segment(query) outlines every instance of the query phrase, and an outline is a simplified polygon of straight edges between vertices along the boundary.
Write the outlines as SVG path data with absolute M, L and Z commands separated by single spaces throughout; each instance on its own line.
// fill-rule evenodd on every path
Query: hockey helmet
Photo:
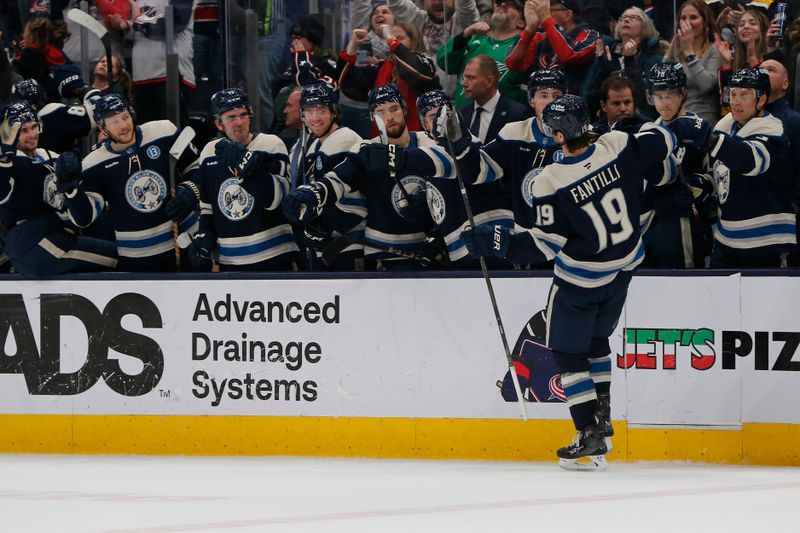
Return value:
M 318 82 L 302 88 L 300 100 L 300 105 L 301 111 L 309 107 L 328 107 L 335 112 L 338 106 L 339 98 L 338 92 L 330 85 L 324 82 Z
M 555 132 L 561 132 L 564 136 L 566 141 L 577 139 L 589 132 L 590 114 L 584 101 L 581 97 L 574 95 L 564 95 L 547 105 L 542 114 L 543 132 L 551 138 Z
M 528 95 L 531 99 L 538 89 L 547 88 L 553 88 L 560 89 L 565 95 L 567 92 L 567 86 L 564 71 L 557 69 L 551 70 L 536 70 L 532 72 L 527 83 Z
M 389 102 L 398 102 L 403 108 L 407 108 L 406 103 L 398 87 L 395 83 L 387 83 L 387 84 L 371 89 L 368 94 L 368 106 L 371 113 L 377 106 Z
M 38 118 L 37 113 L 33 106 L 28 102 L 23 100 L 10 103 L 6 107 L 6 118 L 9 124 L 19 123 L 21 124 L 25 124 L 29 122 L 38 122 Z
M 95 120 L 102 128 L 107 118 L 126 111 L 130 113 L 134 117 L 134 112 L 132 106 L 120 95 L 116 93 L 110 93 L 102 96 L 95 102 L 93 111 Z
M 653 104 L 652 94 L 657 91 L 665 91 L 672 90 L 677 91 L 684 95 L 686 94 L 687 77 L 683 66 L 679 63 L 673 63 L 667 62 L 653 65 L 647 74 L 646 78 L 648 103 Z
M 224 89 L 214 93 L 211 98 L 211 115 L 218 119 L 224 112 L 234 109 L 241 108 L 245 108 L 250 115 L 252 111 L 247 94 L 240 88 L 234 88 Z
M 734 88 L 751 88 L 755 90 L 755 96 L 757 101 L 763 94 L 769 95 L 771 89 L 771 85 L 769 75 L 765 69 L 759 68 L 752 68 L 746 67 L 735 72 L 729 81 L 723 93 L 723 100 L 726 104 L 730 102 L 730 90 Z
M 452 106 L 452 102 L 448 94 L 444 90 L 438 89 L 421 94 L 417 99 L 416 104 L 420 119 L 424 124 L 424 117 L 430 110 L 444 106 Z
M 14 83 L 11 88 L 11 96 L 12 100 L 21 100 L 29 102 L 32 105 L 37 108 L 43 107 L 47 100 L 44 91 L 35 79 L 24 79 Z

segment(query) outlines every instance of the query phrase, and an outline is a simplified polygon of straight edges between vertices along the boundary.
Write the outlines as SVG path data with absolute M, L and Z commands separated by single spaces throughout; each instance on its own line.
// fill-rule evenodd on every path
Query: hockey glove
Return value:
M 461 123 L 457 112 L 452 108 L 448 106 L 441 106 L 434 120 L 432 134 L 440 143 L 447 147 L 447 138 L 453 143 L 456 154 L 452 154 L 454 157 L 467 149 L 472 139 L 471 133 L 464 123 Z
M 667 125 L 681 143 L 707 153 L 716 143 L 719 137 L 718 134 L 712 132 L 712 127 L 708 122 L 703 120 L 698 117 L 684 116 L 674 120 Z
M 625 117 L 615 122 L 611 127 L 611 131 L 621 131 L 628 134 L 635 134 L 639 132 L 644 123 L 641 118 L 635 116 L 630 117 Z
M 405 154 L 403 149 L 391 144 L 368 143 L 361 146 L 359 150 L 359 157 L 363 165 L 369 174 L 380 176 L 392 176 L 401 171 L 405 164 Z
M 190 182 L 185 182 L 177 185 L 174 197 L 166 200 L 163 207 L 165 215 L 172 220 L 179 223 L 184 220 L 195 211 L 199 204 L 198 195 L 196 189 L 196 185 Z
M 706 175 L 697 173 L 692 173 L 685 176 L 686 184 L 691 192 L 694 200 L 701 203 L 706 201 L 714 192 L 714 184 Z
M 0 123 L 0 140 L 2 153 L 1 155 L 13 155 L 16 151 L 16 145 L 21 127 L 21 123 L 17 122 L 10 124 L 8 120 L 9 116 L 9 112 L 7 108 L 4 107 L 2 111 L 2 123 Z
M 75 152 L 67 151 L 58 156 L 55 163 L 56 185 L 57 192 L 66 194 L 69 197 L 74 196 L 74 192 L 79 186 L 81 175 L 81 161 L 79 157 Z
M 460 234 L 470 255 L 478 257 L 496 256 L 502 258 L 506 258 L 511 237 L 509 229 L 500 225 L 486 224 L 482 224 L 472 228 L 468 227 Z
M 81 78 L 79 69 L 76 64 L 69 63 L 62 65 L 52 65 L 50 75 L 57 87 L 58 92 L 61 97 L 66 99 L 73 98 L 82 98 L 90 88 L 85 83 Z
M 191 243 L 187 248 L 187 258 L 193 271 L 210 271 L 213 266 L 212 253 L 217 243 L 215 235 L 204 233 L 198 233 L 191 237 Z
M 290 223 L 294 224 L 305 225 L 314 217 L 320 214 L 327 198 L 327 188 L 321 183 L 316 182 L 306 185 L 302 185 L 288 194 L 282 203 L 282 209 L 284 214 Z
M 402 218 L 415 227 L 420 228 L 428 228 L 433 226 L 433 222 L 428 205 L 426 190 L 422 188 L 407 194 L 408 205 L 399 206 L 398 212 Z
M 246 146 L 238 142 L 223 138 L 215 146 L 215 153 L 218 160 L 222 165 L 230 167 L 238 167 L 241 162 L 244 155 L 247 150 Z

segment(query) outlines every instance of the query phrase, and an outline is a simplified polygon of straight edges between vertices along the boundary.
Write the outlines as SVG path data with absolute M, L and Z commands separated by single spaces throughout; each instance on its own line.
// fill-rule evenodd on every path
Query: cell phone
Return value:
M 365 57 L 369 57 L 374 55 L 373 50 L 372 44 L 370 41 L 366 41 L 360 45 L 359 46 L 359 57 L 361 57 L 361 51 L 365 52 Z

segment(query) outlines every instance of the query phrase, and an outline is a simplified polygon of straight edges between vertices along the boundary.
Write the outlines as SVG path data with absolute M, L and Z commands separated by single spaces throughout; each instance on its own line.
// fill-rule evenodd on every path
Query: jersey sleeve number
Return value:
M 552 205 L 546 204 L 537 204 L 536 207 L 536 219 L 535 226 L 544 226 L 553 224 L 555 221 L 554 210 Z
M 603 250 L 609 246 L 609 236 L 612 245 L 625 241 L 631 236 L 634 230 L 628 216 L 628 210 L 622 189 L 611 189 L 600 199 L 599 203 L 609 223 L 607 226 L 593 201 L 580 207 L 589 217 L 598 235 L 599 251 Z M 609 227 L 619 226 L 619 230 L 609 233 Z

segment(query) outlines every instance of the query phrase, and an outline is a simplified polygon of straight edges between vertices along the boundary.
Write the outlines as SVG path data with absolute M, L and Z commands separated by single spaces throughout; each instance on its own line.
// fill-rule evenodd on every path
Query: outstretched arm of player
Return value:
M 101 194 L 90 185 L 95 182 L 90 178 L 84 180 L 81 171 L 81 162 L 78 156 L 73 152 L 65 152 L 57 158 L 55 167 L 57 191 L 65 194 L 67 201 L 67 213 L 72 223 L 79 227 L 87 227 L 98 218 L 104 207 L 106 201 Z
M 652 161 L 651 171 L 645 173 L 644 178 L 655 185 L 664 185 L 674 181 L 677 172 L 672 155 L 677 143 L 676 135 L 671 129 L 659 124 L 651 123 L 644 123 L 637 133 L 631 136 L 642 161 Z

